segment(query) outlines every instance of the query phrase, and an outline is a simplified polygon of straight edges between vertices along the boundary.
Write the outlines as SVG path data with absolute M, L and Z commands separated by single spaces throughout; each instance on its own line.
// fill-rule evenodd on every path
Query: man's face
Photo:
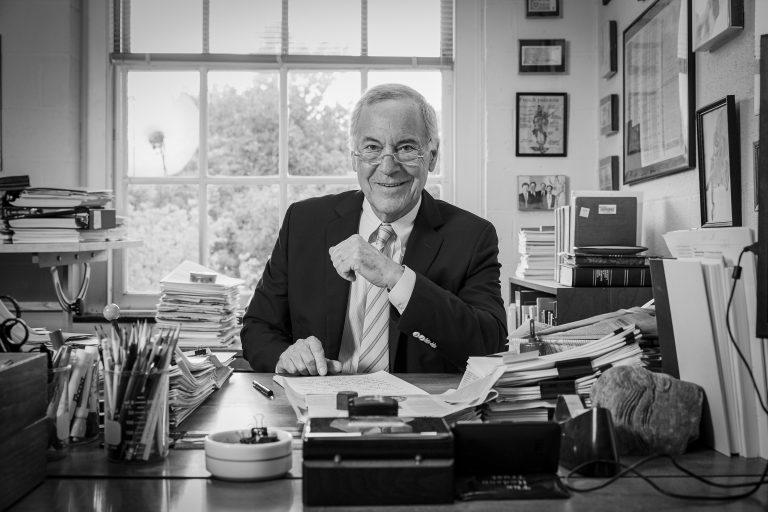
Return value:
M 531 182 L 530 183 L 530 189 L 533 193 L 536 189 L 536 183 L 537 182 L 533 181 Z
M 416 103 L 408 99 L 387 100 L 364 106 L 361 111 L 355 136 L 355 149 L 359 151 L 367 147 L 381 147 L 384 157 L 380 164 L 369 164 L 357 157 L 353 157 L 353 168 L 357 174 L 360 187 L 379 219 L 385 222 L 393 222 L 409 212 L 417 203 L 427 180 L 428 173 L 432 171 L 436 163 L 437 148 L 429 151 L 426 128 Z M 408 146 L 418 148 L 424 157 L 404 165 L 394 160 L 391 155 L 399 148 Z
M 522 187 L 522 191 L 523 193 L 527 193 L 529 189 L 529 185 L 527 184 L 523 184 Z

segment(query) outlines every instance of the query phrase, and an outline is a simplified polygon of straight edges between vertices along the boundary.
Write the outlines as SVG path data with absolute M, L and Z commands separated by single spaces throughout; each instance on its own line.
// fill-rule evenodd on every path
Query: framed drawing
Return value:
M 599 111 L 600 113 L 600 130 L 602 135 L 611 135 L 617 133 L 619 128 L 619 116 L 618 107 L 619 99 L 617 94 L 611 94 L 601 99 Z
M 516 156 L 567 156 L 567 93 L 516 93 Z
M 521 39 L 519 42 L 519 73 L 561 73 L 566 71 L 566 43 L 565 39 Z
M 736 115 L 734 95 L 729 95 L 724 98 L 704 107 L 696 112 L 696 124 L 697 128 L 699 185 L 702 227 L 741 226 L 740 154 L 738 122 Z
M 615 191 L 619 190 L 619 158 L 616 154 L 608 157 L 600 159 L 598 171 L 599 185 L 599 190 L 611 191 L 611 190 Z
M 617 22 L 614 20 L 606 20 L 601 28 L 599 52 L 600 50 L 600 76 L 607 79 L 613 76 L 617 71 Z
M 523 175 L 518 177 L 518 211 L 554 210 L 556 207 L 568 205 L 567 175 Z
M 692 0 L 692 19 L 693 29 L 692 38 L 694 51 L 712 51 L 735 36 L 744 26 L 744 11 L 743 0 Z
M 689 0 L 657 0 L 636 19 L 623 33 L 623 159 L 623 183 L 632 184 L 693 168 L 695 159 L 694 142 L 694 62 L 690 48 L 690 19 L 688 13 Z
M 530 18 L 533 17 L 556 17 L 560 16 L 560 0 L 526 0 L 526 17 Z

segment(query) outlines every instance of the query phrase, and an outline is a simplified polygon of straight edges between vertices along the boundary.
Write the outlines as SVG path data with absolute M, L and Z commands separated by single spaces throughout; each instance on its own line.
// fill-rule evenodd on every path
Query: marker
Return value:
M 261 384 L 255 380 L 253 380 L 252 383 L 253 388 L 255 389 L 264 396 L 271 400 L 274 399 L 274 393 L 272 390 Z

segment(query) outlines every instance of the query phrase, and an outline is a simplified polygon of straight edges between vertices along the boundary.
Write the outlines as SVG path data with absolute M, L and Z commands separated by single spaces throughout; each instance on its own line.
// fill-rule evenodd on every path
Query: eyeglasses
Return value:
M 394 161 L 402 165 L 410 166 L 418 164 L 418 160 L 424 158 L 425 154 L 421 152 L 422 148 L 409 144 L 404 144 L 396 148 L 394 152 L 390 153 L 383 153 L 383 148 L 374 144 L 368 144 L 359 151 L 353 151 L 352 155 L 359 158 L 368 165 L 380 165 L 386 156 L 391 156 Z

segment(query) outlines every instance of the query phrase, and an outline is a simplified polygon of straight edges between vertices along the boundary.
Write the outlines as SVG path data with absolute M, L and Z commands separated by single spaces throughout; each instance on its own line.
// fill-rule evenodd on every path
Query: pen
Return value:
M 272 390 L 256 381 L 257 380 L 253 380 L 252 383 L 253 388 L 263 395 L 269 399 L 274 399 L 274 393 Z

